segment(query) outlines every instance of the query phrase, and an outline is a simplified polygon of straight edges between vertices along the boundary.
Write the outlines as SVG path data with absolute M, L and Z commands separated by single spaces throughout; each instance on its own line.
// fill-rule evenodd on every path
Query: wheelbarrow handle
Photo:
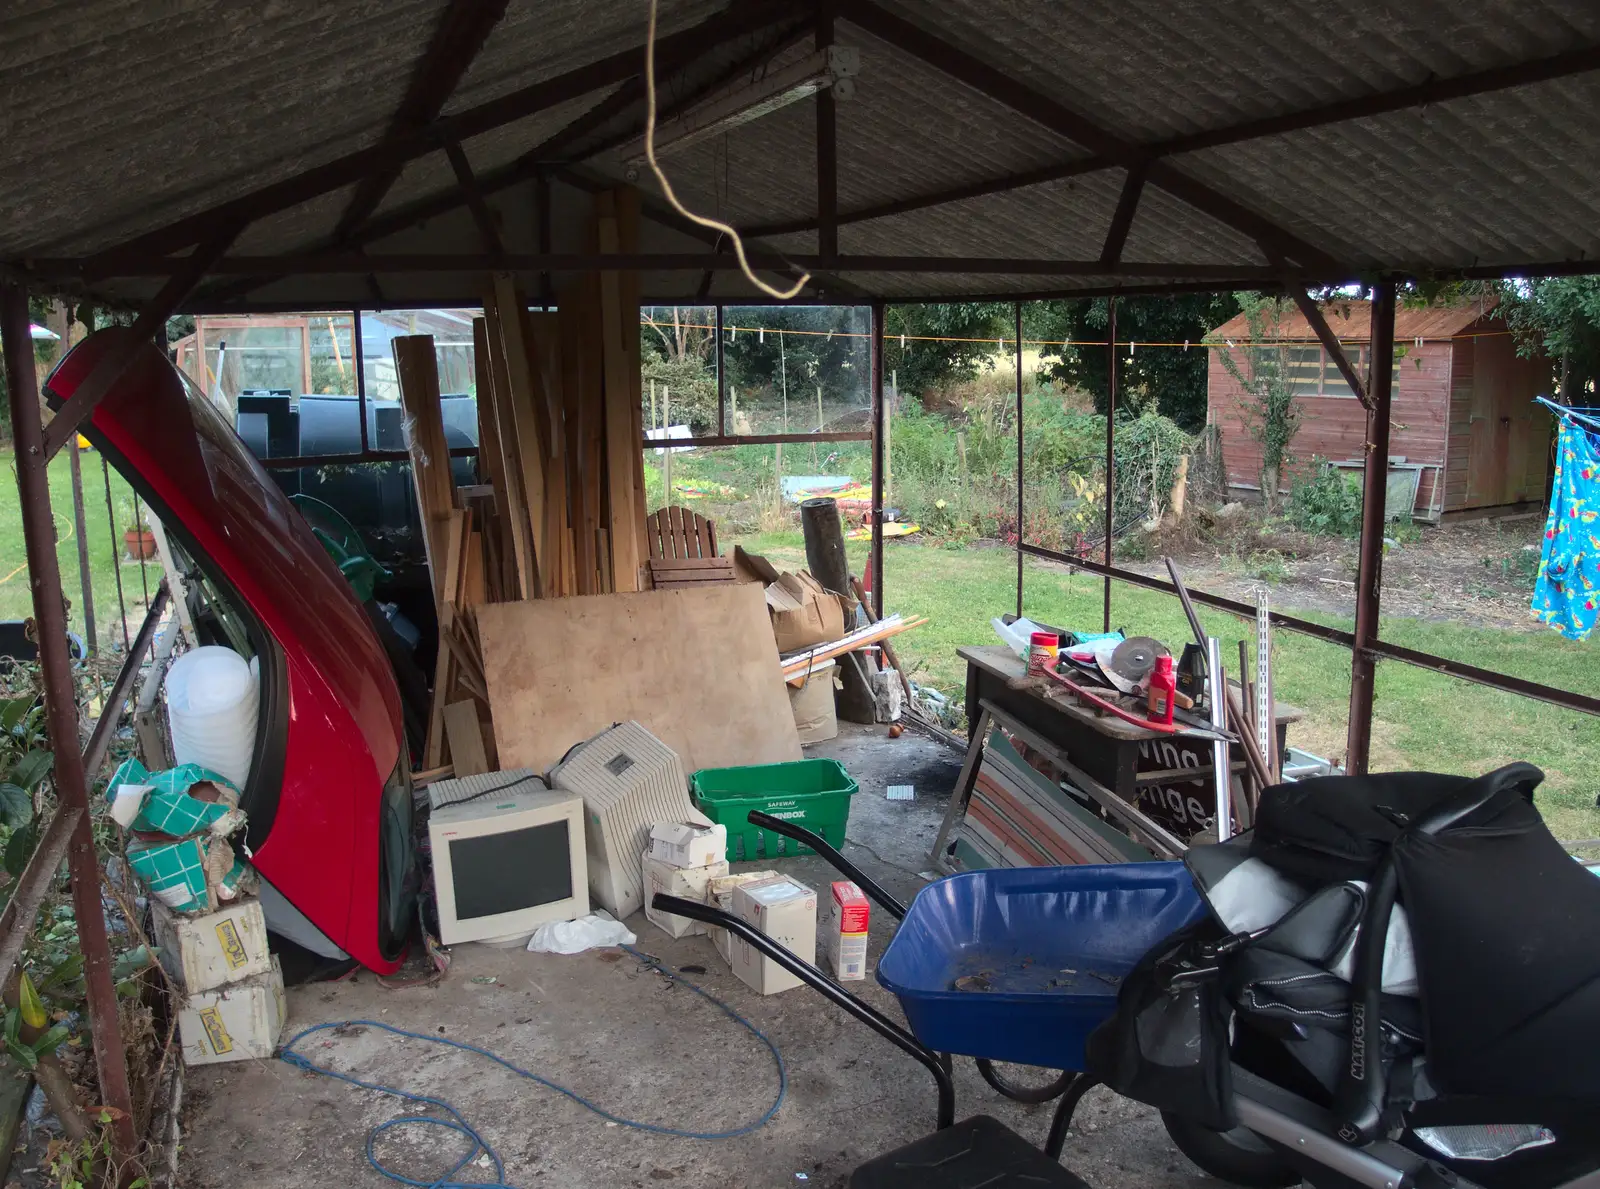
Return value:
M 928 1068 L 937 1083 L 938 1101 L 937 1128 L 942 1129 L 951 1126 L 954 1120 L 954 1088 L 951 1076 L 940 1056 L 920 1043 L 913 1035 L 827 977 L 825 973 L 761 932 L 744 920 L 716 907 L 658 892 L 652 899 L 652 906 L 658 911 L 682 916 L 728 930 L 875 1031 Z
M 870 897 L 898 920 L 903 920 L 907 911 L 906 906 L 860 869 L 821 836 L 805 828 L 754 809 L 746 817 L 750 824 L 784 836 L 811 847 L 837 870 L 851 879 Z

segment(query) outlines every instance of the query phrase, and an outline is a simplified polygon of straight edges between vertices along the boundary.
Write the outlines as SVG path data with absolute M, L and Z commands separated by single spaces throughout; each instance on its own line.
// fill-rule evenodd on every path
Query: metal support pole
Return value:
M 1349 775 L 1365 775 L 1368 769 L 1374 699 L 1375 656 L 1368 650 L 1379 634 L 1380 594 L 1390 429 L 1396 292 L 1393 280 L 1384 280 L 1375 285 L 1371 312 L 1370 359 L 1367 389 L 1373 405 L 1367 419 L 1361 530 L 1358 548 L 1358 570 L 1346 763 Z
M 75 533 L 80 574 L 86 650 L 96 652 L 98 646 L 94 607 L 92 574 L 87 533 L 87 521 L 83 495 L 81 455 L 76 433 L 66 447 L 69 458 Z
M 724 351 L 724 308 L 719 302 L 715 307 L 715 349 L 717 396 L 718 437 L 726 437 L 728 432 L 726 413 L 726 402 L 727 390 Z
M 53 780 L 60 805 L 81 811 L 68 850 L 72 895 L 84 964 L 89 1016 L 101 1101 L 115 1110 L 111 1134 L 119 1160 L 132 1159 L 137 1143 L 106 925 L 101 904 L 100 873 L 91 826 L 59 566 L 55 550 L 55 538 L 26 292 L 17 286 L 0 285 L 0 341 L 3 345 L 26 556 L 31 585 L 47 722 L 54 757 Z
M 1105 494 L 1103 563 L 1108 569 L 1113 565 L 1114 501 L 1114 425 L 1117 408 L 1117 322 L 1116 318 L 1117 300 L 1114 296 L 1108 299 L 1108 356 L 1106 430 L 1105 439 Z M 1112 579 L 1108 575 L 1104 578 L 1103 601 L 1103 631 L 1109 632 L 1111 628 Z
M 1021 303 L 1014 304 L 1015 358 L 1015 415 L 1016 437 L 1016 532 L 1017 536 L 1016 579 L 1016 616 L 1023 617 L 1024 588 L 1024 528 L 1024 439 L 1023 435 L 1024 421 L 1022 373 L 1022 318 Z
M 885 307 L 883 301 L 874 301 L 871 307 L 871 357 L 870 361 L 872 397 L 871 542 L 870 549 L 872 576 L 871 591 L 874 614 L 881 618 L 884 612 L 883 527 L 884 479 L 887 471 L 885 421 L 887 416 L 884 389 L 884 337 Z
M 360 450 L 364 456 L 370 449 L 369 431 L 367 421 L 367 395 L 366 391 L 361 314 L 359 309 L 352 309 L 352 355 L 356 378 L 358 409 Z
M 109 464 L 102 455 L 102 464 L 108 513 L 108 524 L 113 565 L 112 568 L 116 583 L 118 603 L 118 619 L 126 651 L 130 646 L 125 599 L 120 570 L 121 555 L 118 544 L 118 533 L 112 495 Z

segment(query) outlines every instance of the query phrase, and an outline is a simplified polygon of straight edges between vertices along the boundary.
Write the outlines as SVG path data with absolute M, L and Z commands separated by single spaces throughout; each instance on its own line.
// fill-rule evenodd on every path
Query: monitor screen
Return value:
M 569 824 L 564 820 L 512 831 L 450 841 L 450 868 L 458 921 L 506 913 L 570 898 L 573 894 L 568 838 Z

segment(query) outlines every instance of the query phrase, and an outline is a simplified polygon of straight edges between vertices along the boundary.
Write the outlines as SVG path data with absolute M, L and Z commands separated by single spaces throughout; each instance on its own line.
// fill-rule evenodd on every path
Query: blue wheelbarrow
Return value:
M 715 907 L 657 894 L 655 907 L 729 930 L 923 1064 L 933 1076 L 938 1092 L 937 1128 L 949 1128 L 955 1119 L 951 1056 L 975 1057 L 990 1084 L 1012 1097 L 1022 1097 L 993 1070 L 994 1062 L 1011 1062 L 1065 1071 L 1056 1085 L 1026 1092 L 1023 1101 L 1041 1102 L 1062 1095 L 1044 1152 L 1058 1158 L 1076 1102 L 1094 1084 L 1082 1075 L 1088 1033 L 1114 1013 L 1120 981 L 1155 943 L 1201 916 L 1205 908 L 1184 865 L 1176 862 L 986 870 L 948 876 L 922 888 L 907 908 L 814 832 L 754 811 L 748 821 L 808 845 L 902 923 L 876 967 L 878 981 L 898 997 L 909 1031 L 846 990 L 822 971 L 736 917 Z

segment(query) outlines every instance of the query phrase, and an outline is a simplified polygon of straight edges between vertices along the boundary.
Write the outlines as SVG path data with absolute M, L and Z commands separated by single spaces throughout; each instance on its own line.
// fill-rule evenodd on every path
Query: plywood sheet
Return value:
M 635 592 L 486 605 L 477 614 L 499 761 L 503 768 L 530 767 L 543 771 L 575 744 L 620 720 L 637 720 L 679 754 L 686 769 L 793 761 L 802 756 L 762 592 L 758 584 L 736 584 L 664 591 Z

